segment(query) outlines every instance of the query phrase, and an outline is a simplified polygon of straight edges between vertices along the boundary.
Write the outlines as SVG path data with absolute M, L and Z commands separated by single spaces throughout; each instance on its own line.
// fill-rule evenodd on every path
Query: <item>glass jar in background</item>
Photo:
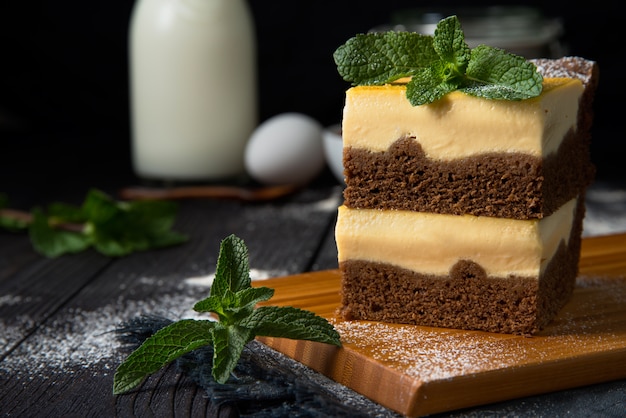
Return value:
M 561 41 L 563 30 L 562 22 L 557 18 L 550 19 L 544 16 L 542 12 L 536 8 L 524 6 L 488 6 L 484 7 L 432 8 L 415 8 L 399 10 L 393 13 L 389 23 L 373 28 L 371 32 L 378 32 L 390 30 L 399 31 L 410 31 L 430 35 L 434 34 L 437 23 L 442 19 L 452 15 L 457 15 L 465 35 L 465 40 L 469 47 L 473 48 L 481 44 L 504 49 L 509 52 L 522 56 L 527 59 L 540 58 L 556 58 L 566 55 L 567 50 Z
M 236 178 L 244 173 L 244 156 L 246 143 L 258 123 L 257 116 L 256 48 L 253 18 L 245 0 L 137 0 L 130 21 L 129 38 L 130 90 L 133 168 L 139 177 L 149 180 L 182 182 L 217 181 Z

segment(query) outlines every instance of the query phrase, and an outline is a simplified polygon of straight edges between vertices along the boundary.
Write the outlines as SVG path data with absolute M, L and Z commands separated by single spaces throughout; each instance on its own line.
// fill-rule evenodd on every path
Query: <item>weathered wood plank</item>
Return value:
M 217 411 L 196 387 L 186 379 L 166 371 L 147 381 L 138 392 L 129 397 L 112 395 L 112 374 L 122 358 L 113 330 L 122 322 L 143 314 L 159 314 L 174 319 L 195 314 L 190 310 L 193 303 L 206 295 L 209 289 L 186 281 L 189 277 L 206 276 L 214 272 L 221 239 L 232 233 L 242 237 L 249 248 L 251 267 L 268 276 L 299 273 L 311 265 L 335 213 L 338 195 L 336 188 L 311 188 L 276 202 L 255 204 L 214 200 L 182 202 L 175 230 L 189 234 L 190 240 L 181 246 L 138 253 L 119 259 L 112 259 L 88 252 L 55 260 L 38 259 L 26 260 L 14 274 L 7 274 L 0 284 L 0 288 L 20 297 L 19 303 L 0 307 L 0 319 L 5 321 L 21 319 L 21 332 L 15 335 L 0 364 L 0 381 L 11 383 L 0 385 L 0 412 L 20 416 L 111 416 L 115 414 L 142 416 L 189 416 L 199 410 L 203 414 L 230 414 L 229 408 Z

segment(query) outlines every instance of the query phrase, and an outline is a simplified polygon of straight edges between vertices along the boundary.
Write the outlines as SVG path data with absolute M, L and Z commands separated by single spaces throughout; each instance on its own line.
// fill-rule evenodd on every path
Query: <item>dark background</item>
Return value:
M 134 3 L 130 0 L 39 0 L 2 3 L 0 11 L 0 192 L 10 188 L 17 178 L 34 178 L 38 187 L 54 187 L 55 182 L 85 177 L 85 171 L 106 178 L 132 176 L 130 161 L 127 40 L 129 19 Z M 465 2 L 367 1 L 249 0 L 257 30 L 260 120 L 285 111 L 304 112 L 326 125 L 339 122 L 346 84 L 337 74 L 332 56 L 334 50 L 353 35 L 387 22 L 393 11 L 413 7 L 454 7 Z M 617 9 L 618 2 L 586 2 L 581 9 L 566 1 L 535 1 L 522 4 L 539 8 L 548 17 L 560 17 L 564 27 L 563 43 L 569 48 L 569 54 L 596 60 L 600 67 L 600 85 L 595 104 L 596 114 L 592 154 L 600 179 L 623 181 L 625 177 L 622 170 L 624 132 L 613 114 L 622 110 L 616 100 L 624 91 L 624 71 L 620 68 L 624 47 L 623 35 L 618 37 L 624 21 Z M 471 2 L 473 6 L 498 4 L 491 2 Z

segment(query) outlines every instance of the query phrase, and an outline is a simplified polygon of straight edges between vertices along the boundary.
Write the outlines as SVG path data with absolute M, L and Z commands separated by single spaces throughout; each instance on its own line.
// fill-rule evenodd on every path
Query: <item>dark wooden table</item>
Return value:
M 303 272 L 336 268 L 337 264 L 333 232 L 337 206 L 341 203 L 342 187 L 327 173 L 319 181 L 293 195 L 269 202 L 243 202 L 231 200 L 199 199 L 181 201 L 175 229 L 190 236 L 189 242 L 176 247 L 137 253 L 121 258 L 108 258 L 91 250 L 50 260 L 37 254 L 25 234 L 0 231 L 0 415 L 8 417 L 102 417 L 237 416 L 237 407 L 218 408 L 210 402 L 203 389 L 173 367 L 167 368 L 148 379 L 139 390 L 120 396 L 111 395 L 114 370 L 124 357 L 114 332 L 120 323 L 142 314 L 159 314 L 175 319 L 192 315 L 191 304 L 209 293 L 202 280 L 214 272 L 220 241 L 229 234 L 235 234 L 244 239 L 249 249 L 253 278 L 273 277 Z M 445 416 L 525 416 L 623 416 L 626 404 L 626 381 L 616 381 L 456 412 Z M 79 203 L 89 187 L 97 187 L 100 183 L 75 179 L 68 182 L 55 182 L 57 187 L 41 186 L 39 181 L 32 181 L 24 188 L 12 183 L 7 193 L 13 193 L 22 208 L 51 201 Z M 101 188 L 114 196 L 120 188 L 128 185 L 128 178 L 107 178 Z M 360 413 L 373 416 L 395 416 L 391 412 L 362 400 Z M 318 416 L 327 416 L 323 409 Z

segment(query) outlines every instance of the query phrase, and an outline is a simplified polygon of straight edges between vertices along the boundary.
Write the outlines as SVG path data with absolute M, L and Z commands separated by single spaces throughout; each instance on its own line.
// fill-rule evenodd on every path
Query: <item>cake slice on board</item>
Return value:
M 359 42 L 380 51 L 428 51 L 413 73 L 384 74 L 387 78 L 370 79 L 347 90 L 343 121 L 345 191 L 343 204 L 338 213 L 336 237 L 342 279 L 340 312 L 344 319 L 357 319 L 517 334 L 534 334 L 548 324 L 571 296 L 577 275 L 585 204 L 585 191 L 595 176 L 589 150 L 593 100 L 598 81 L 597 63 L 578 57 L 525 61 L 499 50 L 445 49 L 449 38 L 464 41 L 456 16 L 441 21 L 433 39 L 418 34 L 371 34 L 359 36 Z M 349 69 L 358 65 L 360 73 L 376 66 L 355 58 L 355 41 L 350 41 L 334 55 L 341 73 L 349 80 Z M 489 84 L 517 93 L 538 80 L 540 87 L 524 97 L 490 97 Z M 452 79 L 434 78 L 435 82 L 423 82 L 440 67 L 459 69 L 467 73 Z M 438 92 L 416 105 L 417 90 L 432 86 Z M 533 73 L 510 80 L 508 73 Z

